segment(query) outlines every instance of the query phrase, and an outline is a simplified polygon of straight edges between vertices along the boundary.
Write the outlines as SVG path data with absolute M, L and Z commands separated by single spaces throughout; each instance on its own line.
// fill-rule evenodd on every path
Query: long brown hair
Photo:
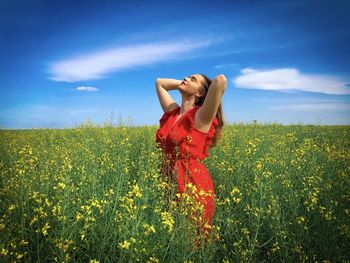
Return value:
M 214 136 L 213 139 L 213 141 L 210 147 L 216 146 L 220 140 L 222 136 L 222 129 L 224 125 L 224 120 L 222 108 L 222 102 L 220 102 L 216 115 L 217 120 L 218 118 L 218 123 L 219 123 Z M 195 105 L 202 106 L 206 97 L 209 88 L 212 82 L 212 80 L 205 75 L 203 74 L 199 74 L 204 77 L 206 81 L 205 82 L 207 83 L 204 83 L 204 87 L 206 91 L 205 95 L 201 97 L 197 97 L 197 99 L 195 103 Z

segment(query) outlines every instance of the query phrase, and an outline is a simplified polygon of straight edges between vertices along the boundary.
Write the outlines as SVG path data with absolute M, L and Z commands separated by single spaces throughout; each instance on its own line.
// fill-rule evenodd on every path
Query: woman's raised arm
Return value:
M 227 82 L 226 77 L 222 74 L 219 75 L 213 80 L 208 90 L 208 92 L 202 106 L 199 108 L 196 114 L 198 114 L 199 121 L 204 125 L 208 124 L 209 126 L 215 117 L 223 95 L 226 89 Z
M 169 90 L 176 90 L 179 85 L 180 85 L 181 81 L 179 80 L 167 78 L 157 78 L 156 81 L 156 89 L 159 100 L 162 108 L 164 112 L 168 112 L 180 106 L 176 103 L 176 102 L 170 95 L 168 91 Z

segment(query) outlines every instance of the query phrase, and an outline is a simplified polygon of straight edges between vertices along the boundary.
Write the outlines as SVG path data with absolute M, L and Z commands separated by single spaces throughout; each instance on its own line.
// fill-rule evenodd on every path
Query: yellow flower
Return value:
M 273 253 L 279 250 L 280 248 L 278 244 L 278 242 L 274 242 L 276 243 L 273 243 L 271 250 Z
M 146 236 L 150 234 L 151 233 L 155 233 L 156 231 L 153 225 L 151 225 L 151 226 L 145 223 L 145 224 L 142 225 L 145 230 L 145 234 Z
M 106 198 L 107 197 L 111 195 L 115 195 L 114 194 L 113 188 L 109 188 L 105 194 Z
M 230 194 L 233 198 L 232 199 L 234 203 L 238 204 L 241 200 L 242 194 L 239 189 L 238 187 L 233 187 L 232 192 L 231 190 Z
M 206 193 L 202 188 L 199 193 L 200 196 L 202 196 L 206 195 Z
M 38 217 L 35 215 L 32 219 L 30 223 L 30 225 L 32 225 L 36 222 L 38 221 Z
M 50 228 L 51 228 L 47 222 L 43 227 L 42 230 L 43 235 L 45 236 L 49 233 L 46 231 Z
M 166 227 L 168 228 L 168 231 L 169 233 L 173 230 L 174 220 L 171 214 L 167 212 L 161 212 L 162 224 Z
M 241 230 L 243 234 L 248 236 L 250 234 L 250 230 L 249 232 L 248 228 L 244 227 L 245 228 L 241 228 L 243 229 Z
M 27 241 L 23 240 L 21 240 L 19 244 L 22 245 L 27 245 L 29 243 Z
M 159 259 L 155 257 L 152 257 L 152 256 L 145 262 L 148 263 L 158 263 L 159 261 Z
M 238 187 L 233 187 L 232 191 L 230 193 L 231 196 L 233 196 L 237 193 L 240 193 L 240 191 Z
M 12 204 L 8 209 L 8 211 L 14 210 L 16 207 L 16 205 Z
M 93 259 L 88 262 L 90 263 L 99 263 L 99 261 L 95 259 Z
M 298 224 L 303 224 L 305 220 L 303 216 L 299 216 L 301 217 L 297 217 L 297 220 Z
M 72 240 L 65 239 L 63 242 L 61 242 L 58 240 L 54 241 L 56 242 L 55 246 L 59 249 L 65 251 L 63 252 L 67 252 L 70 246 L 71 245 L 75 242 Z
M 260 170 L 262 168 L 262 164 L 259 162 L 257 162 L 256 167 L 257 170 Z
M 123 249 L 129 249 L 130 245 L 130 242 L 129 242 L 125 240 L 126 241 L 124 241 L 120 243 L 119 242 L 119 247 Z
M 192 136 L 188 135 L 187 134 L 186 139 L 190 144 L 192 141 Z
M 234 197 L 233 200 L 234 202 L 238 204 L 241 200 L 241 198 Z
M 6 256 L 9 252 L 7 249 L 2 248 L 0 252 L 0 255 Z
M 135 184 L 133 187 L 132 192 L 136 197 L 142 197 L 142 192 L 141 194 L 140 189 L 138 185 L 139 184 Z

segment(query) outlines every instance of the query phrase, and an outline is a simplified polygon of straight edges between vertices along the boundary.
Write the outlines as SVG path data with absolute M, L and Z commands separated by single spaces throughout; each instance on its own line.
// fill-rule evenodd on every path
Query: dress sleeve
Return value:
M 211 129 L 210 127 L 209 134 L 212 136 L 214 136 L 217 128 L 219 124 L 218 119 L 217 120 L 216 116 L 212 122 Z
M 160 120 L 159 119 L 160 127 L 161 128 L 169 118 L 175 111 L 177 108 L 173 109 L 173 110 L 168 112 L 164 112 L 164 113 Z
M 216 116 L 212 122 L 210 129 L 208 133 L 208 137 L 207 135 L 204 142 L 204 147 L 203 154 L 204 158 L 208 157 L 209 155 L 208 150 L 211 145 L 213 141 L 214 135 L 215 137 L 216 130 L 219 124 L 219 123 Z

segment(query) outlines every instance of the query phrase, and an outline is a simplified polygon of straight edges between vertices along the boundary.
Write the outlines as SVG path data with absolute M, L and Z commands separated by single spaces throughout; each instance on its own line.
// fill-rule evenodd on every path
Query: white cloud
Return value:
M 341 95 L 342 94 L 350 94 L 350 88 L 349 88 L 346 80 L 340 77 L 334 76 L 328 76 L 313 74 L 302 74 L 297 69 L 293 68 L 269 69 L 265 70 L 249 68 L 245 68 L 241 70 L 241 75 L 233 80 L 234 85 L 238 88 L 257 89 L 268 90 L 283 91 L 298 90 L 310 92 L 316 92 L 320 93 Z
M 81 87 L 77 87 L 76 90 L 80 91 L 84 91 L 89 92 L 98 91 L 98 89 L 94 87 L 84 86 L 79 86 Z
M 299 103 L 301 104 L 296 104 L 278 105 L 269 107 L 270 110 L 282 111 L 303 112 L 325 112 L 325 111 L 329 112 L 350 111 L 350 104 L 342 103 Z
M 90 80 L 103 78 L 106 74 L 128 68 L 143 65 L 147 65 L 162 61 L 167 61 L 170 59 L 179 59 L 181 54 L 187 52 L 200 48 L 209 46 L 213 41 L 206 39 L 185 40 L 187 39 L 179 41 L 174 40 L 167 42 L 163 42 L 147 44 L 133 45 L 122 47 L 111 48 L 97 52 L 83 55 L 55 62 L 50 66 L 51 80 L 58 81 L 72 82 Z
M 239 66 L 241 64 L 237 63 L 229 63 L 225 64 L 219 64 L 214 66 L 215 69 L 227 68 L 232 67 L 234 68 Z

